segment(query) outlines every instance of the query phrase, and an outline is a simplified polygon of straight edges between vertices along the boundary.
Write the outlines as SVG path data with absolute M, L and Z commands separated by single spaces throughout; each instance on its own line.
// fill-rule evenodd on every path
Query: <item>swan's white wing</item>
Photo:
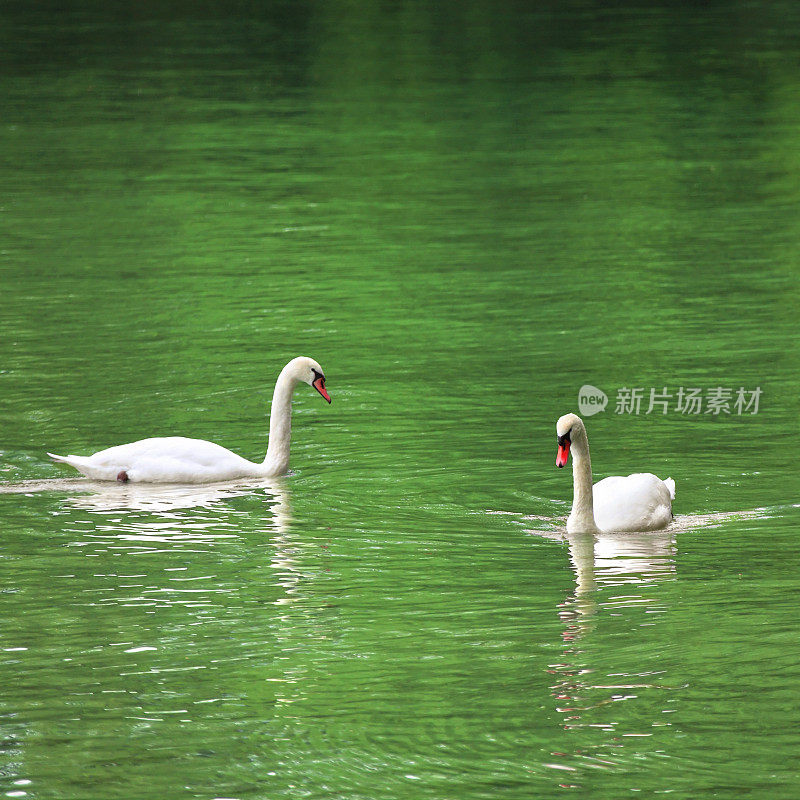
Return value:
M 133 464 L 140 459 L 167 458 L 203 465 L 212 465 L 227 457 L 241 458 L 223 447 L 208 441 L 183 437 L 154 437 L 108 448 L 93 454 L 90 458 L 96 464 Z
M 672 519 L 671 501 L 674 490 L 674 481 L 671 492 L 667 484 L 656 476 L 649 473 L 637 473 L 626 477 L 614 476 L 604 479 L 593 486 L 593 500 L 595 520 L 600 531 L 633 531 L 654 530 L 666 527 Z

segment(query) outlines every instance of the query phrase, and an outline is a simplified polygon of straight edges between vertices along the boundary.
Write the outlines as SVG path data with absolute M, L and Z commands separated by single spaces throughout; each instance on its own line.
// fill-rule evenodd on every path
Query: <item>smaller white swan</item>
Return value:
M 255 477 L 271 477 L 283 474 L 288 470 L 291 432 L 291 404 L 294 388 L 300 381 L 313 386 L 328 403 L 332 401 L 325 388 L 325 377 L 320 365 L 311 358 L 297 357 L 288 363 L 280 373 L 274 391 L 270 417 L 270 432 L 267 452 L 263 463 L 252 462 L 212 442 L 182 437 L 165 437 L 149 438 L 99 451 L 88 457 L 70 455 L 64 456 L 48 453 L 55 461 L 68 464 L 90 478 L 97 480 L 156 483 L 205 483 Z
M 672 521 L 672 501 L 675 496 L 675 482 L 670 478 L 662 480 L 650 473 L 637 473 L 626 477 L 614 476 L 606 478 L 593 485 L 587 433 L 583 421 L 576 414 L 566 414 L 557 421 L 558 450 L 556 464 L 560 469 L 566 465 L 571 449 L 573 453 L 573 472 L 574 496 L 572 509 L 567 521 L 567 533 L 590 533 L 658 530 L 666 527 Z

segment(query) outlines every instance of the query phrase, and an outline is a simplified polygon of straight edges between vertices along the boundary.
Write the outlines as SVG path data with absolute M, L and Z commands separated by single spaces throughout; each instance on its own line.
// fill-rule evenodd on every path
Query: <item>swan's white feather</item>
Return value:
M 674 496 L 674 481 L 668 478 L 669 484 L 650 473 L 638 473 L 627 476 L 610 476 L 593 485 L 593 505 L 595 522 L 600 531 L 611 532 L 656 530 L 666 527 L 672 519 L 671 501 Z

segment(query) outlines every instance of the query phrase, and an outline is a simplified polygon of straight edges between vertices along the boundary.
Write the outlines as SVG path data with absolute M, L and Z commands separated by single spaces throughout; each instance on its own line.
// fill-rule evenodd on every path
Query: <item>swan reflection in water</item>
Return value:
M 161 513 L 183 510 L 223 508 L 225 501 L 238 497 L 260 493 L 269 500 L 273 500 L 271 519 L 273 527 L 278 530 L 286 529 L 290 521 L 288 485 L 283 477 L 255 478 L 213 483 L 189 484 L 128 483 L 89 480 L 84 478 L 52 479 L 24 481 L 11 484 L 0 484 L 0 494 L 22 494 L 29 496 L 45 492 L 69 495 L 64 502 L 72 507 L 102 513 L 121 511 L 135 511 Z
M 95 519 L 84 521 L 90 526 L 77 528 L 83 534 L 72 546 L 89 547 L 123 543 L 139 552 L 168 548 L 172 552 L 188 548 L 205 550 L 216 542 L 241 539 L 243 530 L 265 533 L 276 550 L 275 558 L 283 548 L 282 543 L 289 537 L 292 521 L 288 486 L 280 479 L 251 479 L 245 481 L 195 485 L 84 483 L 87 492 L 70 496 L 62 502 L 70 508 L 90 512 Z M 235 499 L 249 497 L 258 504 L 255 512 L 250 504 L 243 508 L 230 502 Z
M 676 537 L 673 529 L 640 533 L 544 535 L 567 542 L 570 560 L 575 579 L 575 588 L 557 608 L 564 625 L 562 636 L 565 645 L 562 662 L 549 665 L 549 672 L 556 678 L 551 690 L 566 730 L 586 728 L 604 729 L 618 736 L 624 735 L 612 717 L 598 717 L 593 712 L 621 700 L 634 699 L 643 689 L 658 688 L 643 674 L 618 672 L 598 673 L 588 662 L 584 642 L 596 628 L 600 610 L 620 615 L 640 610 L 649 614 L 665 611 L 665 605 L 651 592 L 659 583 L 675 579 Z M 599 761 L 612 765 L 609 752 L 603 747 L 604 755 L 597 754 Z M 649 735 L 650 730 L 627 735 Z
M 70 572 L 58 564 L 58 578 L 69 583 L 68 603 L 78 610 L 74 615 L 77 641 L 89 641 L 84 653 L 113 646 L 109 643 L 131 640 L 120 652 L 121 677 L 128 673 L 191 670 L 207 676 L 185 693 L 201 704 L 224 694 L 238 695 L 254 720 L 263 712 L 263 695 L 249 699 L 251 685 L 221 676 L 231 663 L 246 659 L 261 663 L 276 700 L 272 703 L 277 721 L 291 716 L 293 704 L 308 692 L 302 668 L 310 631 L 319 639 L 331 639 L 331 613 L 313 613 L 320 605 L 314 586 L 320 572 L 320 550 L 327 547 L 296 522 L 292 507 L 291 480 L 273 478 L 200 485 L 160 485 L 89 481 L 85 479 L 44 480 L 0 487 L 0 492 L 33 495 L 47 491 L 49 512 L 58 518 L 69 563 L 77 567 Z M 153 624 L 131 613 L 132 608 L 160 615 Z M 78 571 L 82 555 L 93 560 L 91 569 Z M 86 627 L 84 609 L 91 609 L 92 627 Z M 130 695 L 134 714 L 140 709 L 137 699 Z M 236 630 L 241 641 L 236 644 L 230 630 Z M 194 637 L 202 625 L 202 642 Z M 221 694 L 212 688 L 222 680 Z
M 271 507 L 271 527 L 277 531 L 285 530 L 291 521 L 287 483 L 280 479 L 274 478 L 267 481 L 263 479 L 203 484 L 163 484 L 75 481 L 73 485 L 85 489 L 85 493 L 69 496 L 66 501 L 70 506 L 94 512 L 137 511 L 163 513 L 174 511 L 220 507 L 229 499 L 258 493 L 275 502 Z
M 630 587 L 631 594 L 614 597 L 605 607 L 623 608 L 650 602 L 635 590 L 675 577 L 675 555 L 676 545 L 673 531 L 667 529 L 661 531 L 613 534 L 609 533 L 598 534 L 578 533 L 565 535 L 569 550 L 570 559 L 575 576 L 575 590 L 560 606 L 559 616 L 569 624 L 562 634 L 565 641 L 580 641 L 592 628 L 594 618 L 600 607 L 597 590 L 609 587 Z
M 283 479 L 273 478 L 199 485 L 133 484 L 80 481 L 81 488 L 88 493 L 69 496 L 65 501 L 68 506 L 98 514 L 103 520 L 93 522 L 91 532 L 86 532 L 72 545 L 92 549 L 114 542 L 117 549 L 121 543 L 139 553 L 162 551 L 172 553 L 206 551 L 217 542 L 241 538 L 240 515 L 257 517 L 257 526 L 247 525 L 248 530 L 266 533 L 263 543 L 269 547 L 269 564 L 274 573 L 275 584 L 283 590 L 274 601 L 277 606 L 289 603 L 297 596 L 305 576 L 298 560 L 298 554 L 304 547 L 292 530 L 293 521 L 289 487 Z M 266 512 L 236 509 L 228 504 L 231 499 L 245 496 L 264 500 Z

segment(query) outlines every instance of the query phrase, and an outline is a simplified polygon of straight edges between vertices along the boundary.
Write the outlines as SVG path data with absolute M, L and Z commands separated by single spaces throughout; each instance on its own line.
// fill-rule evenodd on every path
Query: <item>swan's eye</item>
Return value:
M 562 436 L 557 437 L 558 446 L 563 447 L 567 444 L 571 443 L 570 434 L 570 430 Z

